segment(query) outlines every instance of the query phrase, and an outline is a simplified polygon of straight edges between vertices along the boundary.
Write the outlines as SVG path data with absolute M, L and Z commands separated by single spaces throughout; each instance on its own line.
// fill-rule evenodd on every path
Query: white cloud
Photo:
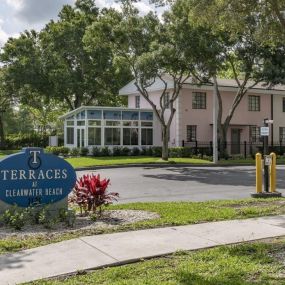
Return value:
M 145 14 L 149 13 L 149 12 L 154 10 L 148 3 L 144 2 L 136 2 L 138 3 L 134 3 L 134 6 L 139 10 L 141 14 L 145 15 Z
M 0 20 L 0 47 L 3 46 L 8 39 L 9 37 L 9 35 L 3 30 L 2 25 L 4 21 L 1 19 Z
M 6 0 L 7 4 L 17 10 L 21 10 L 22 6 L 23 8 L 23 2 L 25 1 L 21 0 Z

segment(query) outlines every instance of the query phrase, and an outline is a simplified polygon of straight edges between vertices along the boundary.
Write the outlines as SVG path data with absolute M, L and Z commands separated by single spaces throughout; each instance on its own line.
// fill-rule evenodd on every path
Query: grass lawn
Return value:
M 284 266 L 285 256 L 285 238 L 272 240 L 228 246 L 224 246 L 211 249 L 202 250 L 191 252 L 179 252 L 165 257 L 148 260 L 128 265 L 97 270 L 91 273 L 82 273 L 76 276 L 63 278 L 56 280 L 42 281 L 38 281 L 28 284 L 55 285 L 63 284 L 68 285 L 81 285 L 85 284 L 92 285 L 98 284 L 103 285 L 124 285 L 155 284 L 176 285 L 178 284 L 185 285 L 278 285 L 285 284 L 285 270 Z
M 6 156 L 12 154 L 17 153 L 21 150 L 0 150 L 0 159 L 5 157 Z
M 79 237 L 85 235 L 90 235 L 115 232 L 161 227 L 176 225 L 181 225 L 192 224 L 215 221 L 235 219 L 242 219 L 270 215 L 285 214 L 285 199 L 247 199 L 245 200 L 219 201 L 201 202 L 172 202 L 150 203 L 138 203 L 110 206 L 110 209 L 121 209 L 144 210 L 158 213 L 160 218 L 152 220 L 138 222 L 127 225 L 123 225 L 110 229 L 99 229 L 79 230 L 75 232 L 71 232 L 59 234 L 49 234 L 44 238 L 40 236 L 18 238 L 12 237 L 0 240 L 0 254 L 18 251 L 24 249 L 31 248 L 73 238 Z
M 163 162 L 160 158 L 156 157 L 136 156 L 120 156 L 116 157 L 81 157 L 69 158 L 65 159 L 75 168 L 86 167 L 96 166 L 113 165 L 138 164 L 159 163 L 166 163 L 173 164 L 178 163 L 201 164 L 210 164 L 211 162 L 207 160 L 188 158 L 170 158 L 168 162 Z

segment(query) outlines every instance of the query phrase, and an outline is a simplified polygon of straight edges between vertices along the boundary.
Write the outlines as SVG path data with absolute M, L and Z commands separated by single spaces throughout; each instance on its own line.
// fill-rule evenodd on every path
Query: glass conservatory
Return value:
M 84 107 L 84 106 L 72 111 L 61 117 L 64 121 L 64 145 L 71 148 L 77 147 L 110 146 L 125 146 L 134 147 L 153 146 L 153 132 L 154 116 L 152 110 L 106 107 Z

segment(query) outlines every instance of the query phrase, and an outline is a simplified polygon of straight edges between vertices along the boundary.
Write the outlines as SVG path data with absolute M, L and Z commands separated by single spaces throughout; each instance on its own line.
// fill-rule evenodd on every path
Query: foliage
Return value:
M 47 151 L 45 152 L 51 153 L 56 155 L 60 155 L 67 156 L 69 154 L 70 150 L 68 147 L 60 146 L 61 147 L 49 146 L 45 149 Z
M 111 155 L 111 151 L 109 147 L 107 146 L 105 146 L 101 148 L 101 155 L 104 156 L 110 156 Z
M 12 134 L 7 136 L 5 142 L 5 147 L 8 149 L 19 149 L 23 147 L 32 147 L 30 146 L 37 147 L 46 147 L 48 144 L 48 136 L 46 135 L 43 136 L 35 132 L 32 132 L 28 134 L 21 134 L 23 133 L 16 134 Z
M 73 148 L 70 150 L 70 155 L 72 156 L 76 156 L 74 157 L 79 156 L 80 152 L 79 148 L 75 148 L 77 147 Z
M 16 230 L 21 230 L 24 226 L 27 220 L 28 216 L 28 212 L 25 208 L 24 210 L 16 206 L 14 206 L 9 209 L 5 210 L 1 218 L 1 222 L 5 225 L 9 226 L 15 229 Z
M 101 151 L 100 147 L 93 147 L 92 150 L 92 155 L 96 157 L 101 155 Z
M 131 150 L 131 155 L 134 156 L 139 156 L 141 153 L 140 149 L 137 147 L 133 147 Z
M 122 147 L 118 146 L 114 146 L 116 147 L 113 147 L 112 155 L 115 156 L 121 156 L 122 154 Z
M 154 146 L 156 147 L 152 147 L 152 156 L 157 157 L 161 157 L 162 151 L 162 147 Z
M 82 209 L 86 213 L 91 212 L 95 213 L 99 207 L 100 214 L 102 210 L 102 206 L 106 206 L 110 204 L 114 201 L 116 201 L 120 194 L 113 192 L 108 193 L 107 190 L 110 180 L 106 179 L 101 180 L 99 174 L 97 175 L 91 174 L 93 175 L 84 175 L 78 179 L 71 196 L 69 201 L 75 203 L 79 206 L 82 214 Z
M 85 147 L 81 147 L 80 150 L 80 155 L 83 156 L 87 156 L 89 152 L 89 149 Z

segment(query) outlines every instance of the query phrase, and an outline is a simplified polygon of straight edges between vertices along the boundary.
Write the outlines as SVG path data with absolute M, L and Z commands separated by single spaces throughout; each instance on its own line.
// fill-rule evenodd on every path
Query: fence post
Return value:
M 246 160 L 247 156 L 247 143 L 248 142 L 244 141 L 244 157 Z
M 283 155 L 282 150 L 282 139 L 280 139 L 279 143 L 280 141 L 279 150 L 279 155 Z
M 270 171 L 270 192 L 272 193 L 276 191 L 276 154 L 272 152 L 271 155 L 270 153 L 271 158 L 272 162 L 271 160 Z
M 185 141 L 183 139 L 182 141 L 182 147 L 186 146 L 185 145 Z
M 195 155 L 198 155 L 198 142 L 199 141 L 195 140 Z
M 213 153 L 213 143 L 214 142 L 210 141 L 210 153 Z
M 257 153 L 256 156 L 256 193 L 261 193 L 262 191 L 262 159 L 261 161 L 262 155 L 259 153 Z

